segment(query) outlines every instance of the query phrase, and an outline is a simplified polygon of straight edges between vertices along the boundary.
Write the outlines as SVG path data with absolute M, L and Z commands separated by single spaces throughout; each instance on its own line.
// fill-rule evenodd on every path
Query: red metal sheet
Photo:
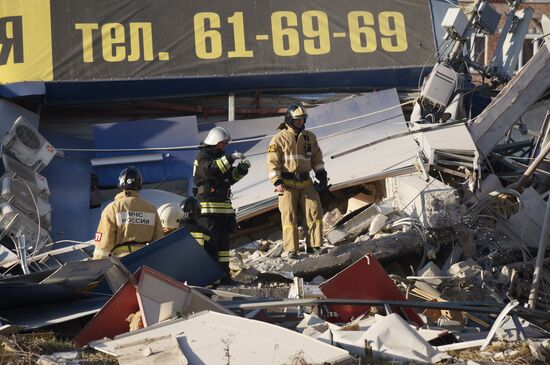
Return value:
M 373 255 L 368 254 L 357 261 L 330 279 L 318 286 L 328 299 L 361 299 L 384 300 L 394 300 L 405 301 L 406 299 L 393 282 Z M 370 306 L 346 305 L 334 305 L 329 307 L 330 310 L 338 313 L 341 321 L 347 322 L 370 310 Z M 392 311 L 401 315 L 407 320 L 414 322 L 419 325 L 424 325 L 422 320 L 412 308 L 404 308 L 402 312 L 398 307 L 392 307 Z
M 126 282 L 110 299 L 80 332 L 75 338 L 74 342 L 82 347 L 90 342 L 106 337 L 111 338 L 115 336 L 129 331 L 129 323 L 125 320 L 129 315 L 140 310 L 136 293 L 136 288 L 130 282 Z M 139 280 L 141 273 L 141 269 L 135 274 L 136 280 Z

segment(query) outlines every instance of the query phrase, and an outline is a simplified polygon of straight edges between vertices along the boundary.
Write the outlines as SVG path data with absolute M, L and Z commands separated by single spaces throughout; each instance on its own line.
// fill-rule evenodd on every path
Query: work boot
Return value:
M 322 250 L 322 248 L 320 247 L 307 247 L 306 253 L 307 252 L 309 254 L 320 254 Z
M 294 259 L 294 260 L 298 259 L 298 252 L 296 251 L 290 251 L 289 253 L 288 251 L 288 256 L 286 256 L 290 259 Z

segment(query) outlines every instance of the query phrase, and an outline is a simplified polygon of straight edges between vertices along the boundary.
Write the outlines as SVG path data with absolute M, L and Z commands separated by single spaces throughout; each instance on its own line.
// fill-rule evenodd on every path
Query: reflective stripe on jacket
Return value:
M 193 177 L 195 186 L 197 190 L 197 198 L 201 204 L 201 214 L 205 215 L 218 214 L 233 214 L 235 213 L 230 200 L 231 193 L 230 186 L 245 176 L 238 173 L 237 167 L 232 167 L 233 160 L 222 151 L 214 146 L 206 146 L 201 148 L 195 160 L 194 165 Z
M 307 130 L 304 130 L 298 133 L 295 129 L 288 127 L 280 131 L 272 138 L 268 148 L 267 161 L 268 176 L 273 184 L 278 180 L 282 180 L 282 173 L 305 173 L 311 170 L 318 171 L 324 169 L 323 156 L 314 133 Z
M 195 240 L 199 243 L 200 246 L 204 247 L 205 243 L 207 243 L 210 239 L 211 238 L 207 235 L 201 232 L 190 232 L 190 233 Z
M 155 207 L 150 203 L 139 197 L 138 191 L 126 190 L 116 195 L 114 201 L 105 207 L 102 213 L 95 237 L 96 250 L 94 252 L 94 258 L 105 258 L 119 244 L 126 242 L 152 242 L 164 236 L 159 216 Z

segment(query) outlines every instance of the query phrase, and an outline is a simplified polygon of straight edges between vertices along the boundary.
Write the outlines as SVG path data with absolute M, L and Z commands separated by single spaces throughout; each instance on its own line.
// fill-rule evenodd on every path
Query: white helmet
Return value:
M 180 227 L 180 222 L 184 215 L 182 210 L 177 203 L 166 203 L 159 207 L 157 211 L 159 215 L 161 222 L 163 228 L 172 229 L 176 229 Z
M 230 135 L 228 131 L 222 127 L 218 126 L 210 130 L 207 136 L 203 142 L 204 145 L 207 145 L 214 146 L 223 141 L 228 141 L 228 143 L 230 139 Z

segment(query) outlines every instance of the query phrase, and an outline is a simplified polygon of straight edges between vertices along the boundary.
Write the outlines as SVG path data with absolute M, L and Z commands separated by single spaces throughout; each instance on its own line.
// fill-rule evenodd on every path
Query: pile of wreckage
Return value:
M 242 284 L 229 287 L 211 286 L 224 275 L 217 265 L 183 228 L 121 259 L 89 260 L 91 243 L 46 251 L 47 233 L 19 232 L 11 250 L 4 247 L 0 257 L 0 335 L 48 328 L 61 332 L 78 324 L 73 342 L 116 357 L 119 364 L 344 364 L 384 361 L 404 363 L 548 363 L 550 354 L 550 272 L 545 247 L 550 240 L 550 158 L 550 44 L 548 40 L 478 116 L 470 120 L 434 114 L 421 105 L 416 122 L 407 122 L 401 108 L 414 102 L 401 100 L 396 90 L 374 92 L 311 108 L 307 126 L 319 136 L 332 186 L 324 199 L 325 246 L 319 254 L 305 254 L 307 235 L 301 239 L 305 251 L 293 260 L 284 254 L 272 187 L 264 175 L 267 144 L 280 117 L 233 122 L 228 126 L 237 146 L 241 140 L 252 167 L 248 177 L 235 186 L 233 199 L 241 229 L 234 238 L 230 261 L 234 280 Z M 71 360 L 60 354 L 41 357 L 59 363 L 78 363 L 77 353 Z M 22 215 L 12 215 L 14 223 Z M 71 252 L 71 260 L 61 257 Z

